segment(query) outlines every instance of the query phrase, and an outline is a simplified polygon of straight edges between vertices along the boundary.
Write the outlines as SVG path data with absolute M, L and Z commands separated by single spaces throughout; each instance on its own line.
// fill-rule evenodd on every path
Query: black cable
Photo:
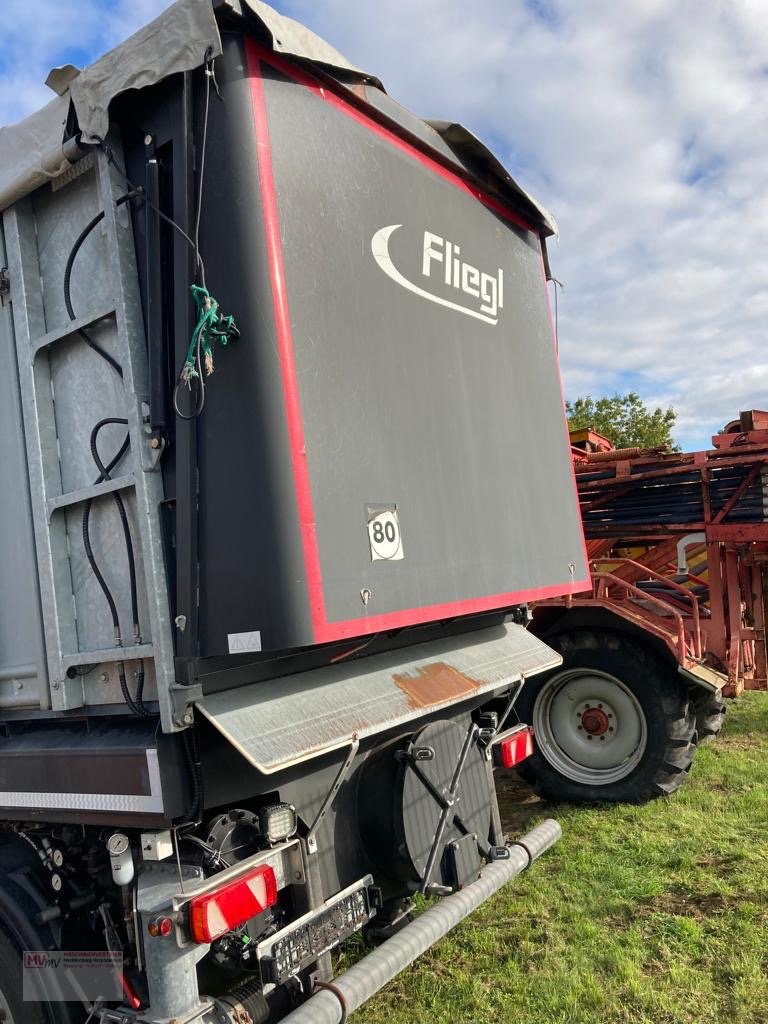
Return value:
M 213 51 L 210 46 L 206 51 L 204 59 L 205 63 L 205 79 L 206 83 L 204 107 L 199 176 L 196 203 L 196 207 L 193 238 L 196 262 L 200 263 L 202 276 L 201 285 L 207 290 L 203 266 L 200 258 L 199 241 L 199 233 L 202 209 L 202 201 L 205 169 L 206 147 L 207 141 L 211 85 L 214 77 L 213 68 Z
M 174 411 L 180 420 L 191 421 L 197 419 L 202 414 L 205 404 L 205 390 L 204 373 L 201 360 L 200 340 L 196 348 L 195 360 L 197 375 L 194 379 L 198 381 L 199 397 L 190 413 L 184 413 L 179 406 L 178 398 L 183 384 L 187 383 L 188 390 L 192 391 L 191 382 L 184 381 L 179 375 L 174 386 L 172 400 Z
M 65 304 L 70 320 L 76 319 L 71 299 L 71 276 L 74 262 L 79 251 L 85 241 L 96 226 L 104 217 L 104 211 L 100 211 L 83 229 L 73 245 L 70 251 L 65 268 L 64 279 L 64 294 Z M 123 373 L 122 368 L 116 359 L 108 353 L 82 328 L 77 333 L 86 344 L 112 366 L 116 373 L 122 378 Z M 120 197 L 116 202 L 117 207 L 133 198 L 137 194 L 134 189 L 133 192 Z
M 198 821 L 203 805 L 203 797 L 202 774 L 195 728 L 184 730 L 183 737 L 183 746 L 192 782 L 192 795 L 190 807 L 185 816 L 188 819 L 194 822 Z
M 120 448 L 114 457 L 108 464 L 106 468 L 107 473 L 110 473 L 122 459 L 127 452 L 130 446 L 130 437 L 127 433 Z M 94 482 L 99 483 L 103 478 L 102 478 Z
M 219 868 L 228 868 L 232 866 L 215 848 L 196 836 L 188 834 L 179 836 L 180 841 L 187 841 L 193 843 L 202 850 L 203 850 L 212 866 Z
M 195 255 L 196 271 L 195 269 L 196 280 L 199 271 L 201 284 L 205 279 L 205 273 L 203 259 L 196 247 L 193 239 L 182 229 L 180 225 L 153 203 L 147 196 L 144 188 L 140 186 L 135 186 L 122 168 L 117 162 L 110 147 L 102 141 L 100 145 L 109 162 L 123 179 L 131 191 L 129 195 L 137 198 L 152 210 L 165 222 L 177 232 L 193 251 Z
M 70 287 L 72 267 L 76 256 L 80 248 L 93 229 L 104 218 L 104 212 L 102 211 L 95 216 L 83 230 L 74 244 L 70 252 L 65 269 L 64 284 L 64 297 L 68 314 L 71 320 L 76 320 L 71 301 Z M 77 333 L 85 343 L 111 365 L 121 378 L 123 374 L 122 368 L 116 360 L 92 339 L 84 329 L 79 329 Z
M 125 703 L 133 714 L 139 717 L 150 717 L 152 713 L 142 704 L 137 704 L 131 696 L 126 677 L 124 663 L 123 661 L 118 661 L 118 674 L 121 691 Z
M 118 611 L 114 597 L 100 569 L 92 549 L 90 534 L 90 515 L 93 499 L 89 499 L 86 503 L 83 517 L 83 543 L 89 565 L 101 588 L 107 602 L 112 618 L 116 647 L 123 647 Z M 126 704 L 135 715 L 146 718 L 152 714 L 143 704 L 144 666 L 141 660 L 137 673 L 137 690 L 136 701 L 131 697 L 126 678 L 124 662 L 118 661 L 118 674 L 121 691 Z M 126 536 L 130 538 L 129 531 Z
M 103 465 L 97 445 L 99 432 L 106 426 L 111 424 L 127 426 L 128 420 L 124 418 L 108 417 L 97 422 L 91 431 L 90 440 L 90 445 L 92 457 L 99 471 L 99 477 L 93 482 L 97 484 L 111 479 L 110 474 L 127 450 L 130 444 L 130 439 L 127 435 L 120 449 L 107 466 Z
M 144 660 L 140 660 L 137 667 L 136 674 L 136 700 L 144 715 L 148 716 L 152 713 L 145 706 L 143 702 L 143 695 L 145 680 Z
M 130 591 L 132 619 L 137 642 L 140 642 L 138 610 L 138 600 L 135 559 L 130 529 L 124 503 L 119 493 L 113 492 L 112 496 L 121 521 L 124 535 L 129 568 Z M 128 425 L 126 419 L 110 417 L 103 419 L 96 424 L 92 430 L 90 440 L 92 456 L 100 473 L 97 483 L 111 479 L 109 469 L 103 465 L 97 447 L 98 435 L 101 429 L 110 424 Z
M 108 604 L 113 623 L 116 645 L 122 648 L 122 640 L 117 607 L 111 591 L 101 572 L 92 550 L 90 535 L 90 514 L 94 499 L 88 499 L 85 504 L 82 522 L 82 531 L 84 548 L 90 567 L 100 586 Z
M 138 609 L 138 598 L 135 559 L 130 528 L 124 503 L 120 495 L 114 491 L 112 497 L 121 520 L 129 569 L 130 592 L 135 644 L 141 644 Z M 101 587 L 111 611 L 117 646 L 123 647 L 118 613 L 113 595 L 98 566 L 92 550 L 89 527 L 92 498 L 86 504 L 83 522 L 83 539 L 89 564 Z M 103 464 L 98 449 L 98 434 L 106 426 L 112 424 L 127 425 L 127 419 L 110 417 L 98 422 L 92 430 L 90 440 L 91 454 L 100 473 L 96 483 L 111 479 L 110 472 L 128 448 L 128 437 L 119 450 L 107 467 Z M 143 705 L 143 691 L 145 679 L 144 663 L 140 660 L 137 670 L 136 698 L 131 697 L 126 678 L 123 661 L 118 663 L 118 674 L 122 695 L 129 709 L 138 716 L 147 717 L 153 714 Z

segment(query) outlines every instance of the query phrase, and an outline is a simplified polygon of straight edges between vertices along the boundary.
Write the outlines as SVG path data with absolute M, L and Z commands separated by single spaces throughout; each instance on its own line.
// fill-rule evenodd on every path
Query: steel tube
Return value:
M 562 833 L 559 823 L 548 818 L 510 846 L 510 859 L 493 862 L 485 867 L 480 878 L 462 890 L 444 898 L 341 975 L 334 979 L 334 986 L 342 994 L 349 1014 L 357 1009 L 419 956 L 438 941 L 540 855 L 560 839 Z M 342 1017 L 342 1005 L 337 995 L 325 988 L 285 1017 L 284 1024 L 338 1024 Z

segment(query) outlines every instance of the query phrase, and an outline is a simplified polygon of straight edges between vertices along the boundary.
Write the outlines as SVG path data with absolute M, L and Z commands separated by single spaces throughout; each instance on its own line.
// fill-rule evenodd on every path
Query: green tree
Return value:
M 673 407 L 650 409 L 634 391 L 622 395 L 617 393 L 610 397 L 594 398 L 590 395 L 566 402 L 566 411 L 570 430 L 589 428 L 606 437 L 618 448 L 633 447 L 652 447 L 667 445 L 674 450 L 679 450 L 672 436 L 677 416 Z

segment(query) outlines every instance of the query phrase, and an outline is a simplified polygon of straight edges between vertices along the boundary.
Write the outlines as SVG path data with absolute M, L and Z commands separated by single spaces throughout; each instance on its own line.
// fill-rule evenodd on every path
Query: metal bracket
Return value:
M 360 742 L 357 733 L 354 733 L 349 751 L 328 793 L 325 798 L 315 819 L 307 835 L 306 841 L 308 852 L 312 854 L 317 853 L 317 845 L 316 834 L 325 816 L 332 806 L 338 792 L 346 778 L 359 749 Z
M 161 462 L 167 446 L 165 439 L 157 434 L 152 434 L 147 438 L 148 444 L 143 453 L 142 469 L 144 473 L 154 473 L 159 471 Z
M 499 718 L 496 729 L 496 734 L 502 731 L 526 682 L 526 675 L 521 670 L 519 680 L 509 689 L 507 703 Z
M 169 691 L 172 707 L 172 717 L 175 724 L 182 728 L 191 725 L 193 721 L 193 708 L 195 703 L 201 701 L 203 697 L 202 684 L 183 685 L 176 683 L 170 686 Z
M 410 745 L 408 749 L 396 751 L 395 756 L 398 761 L 414 765 L 419 762 L 435 760 L 435 750 L 428 746 L 419 746 Z
M 489 860 L 494 861 L 505 860 L 509 859 L 511 855 L 509 846 L 495 846 L 490 848 Z
M 8 267 L 4 267 L 0 268 L 0 306 L 4 306 L 6 301 L 10 296 L 11 285 Z
M 477 725 L 472 723 L 467 731 L 449 787 L 441 794 L 415 763 L 411 767 L 441 808 L 441 812 L 420 888 L 421 893 L 438 892 L 431 880 L 444 833 L 450 817 L 456 822 L 463 831 L 468 832 L 463 823 L 459 814 L 453 811 L 459 784 L 472 744 L 477 741 L 479 732 Z

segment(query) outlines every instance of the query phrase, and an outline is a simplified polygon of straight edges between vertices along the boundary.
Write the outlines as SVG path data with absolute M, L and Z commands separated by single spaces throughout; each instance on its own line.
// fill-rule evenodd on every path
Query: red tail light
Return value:
M 510 733 L 496 742 L 494 751 L 496 764 L 505 768 L 511 768 L 529 757 L 534 752 L 533 737 L 533 728 L 526 726 Z
M 192 937 L 196 943 L 209 943 L 240 926 L 275 903 L 277 899 L 277 886 L 274 870 L 269 866 L 263 865 L 249 872 L 216 890 L 193 898 L 189 905 L 189 924 Z

